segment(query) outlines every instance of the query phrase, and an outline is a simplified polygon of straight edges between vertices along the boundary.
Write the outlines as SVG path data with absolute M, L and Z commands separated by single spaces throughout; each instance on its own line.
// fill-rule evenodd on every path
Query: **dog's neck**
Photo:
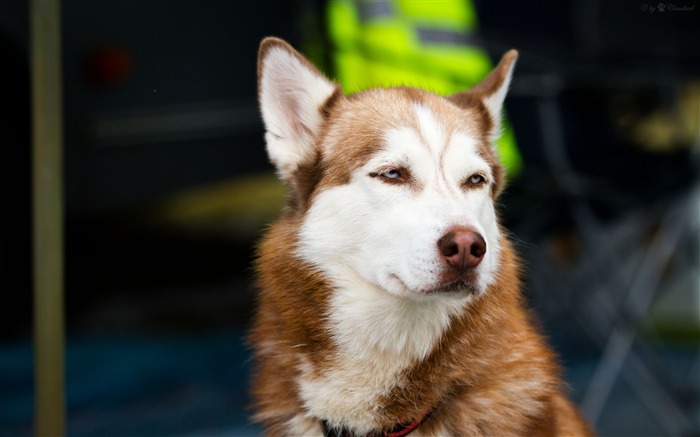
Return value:
M 365 437 L 405 437 L 414 431 L 430 417 L 431 411 L 428 410 L 413 420 L 404 422 L 398 421 L 394 427 L 388 430 L 376 431 L 366 435 Z M 346 428 L 338 429 L 330 426 L 328 422 L 322 419 L 321 424 L 322 429 L 325 437 L 346 437 L 351 436 L 354 434 Z
M 330 427 L 349 428 L 359 435 L 370 434 L 386 426 L 386 418 L 377 416 L 377 407 L 385 402 L 386 395 L 405 382 L 403 378 L 406 371 L 415 366 L 433 352 L 453 319 L 463 312 L 471 298 L 437 297 L 418 301 L 396 296 L 358 279 L 343 281 L 344 287 L 335 286 L 330 300 L 326 326 L 335 350 L 325 352 L 334 355 L 330 365 L 318 368 L 319 357 L 306 356 L 301 368 L 300 396 L 310 414 L 320 419 L 326 419 Z M 397 411 L 389 424 L 397 420 L 410 423 L 419 413 L 414 411 Z M 420 409 L 432 407 L 428 404 Z
M 463 311 L 472 297 L 461 298 L 446 296 L 417 300 L 396 296 L 385 291 L 358 278 L 354 277 L 344 282 L 345 286 L 336 288 L 330 301 L 330 309 L 328 313 L 329 327 L 334 343 L 339 346 L 340 354 L 365 361 L 376 359 L 378 353 L 406 363 L 424 359 L 432 350 L 449 325 L 452 318 Z

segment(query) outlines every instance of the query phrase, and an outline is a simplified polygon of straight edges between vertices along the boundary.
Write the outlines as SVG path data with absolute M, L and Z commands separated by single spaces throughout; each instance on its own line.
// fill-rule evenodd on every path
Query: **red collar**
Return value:
M 403 437 L 408 435 L 428 419 L 430 415 L 430 411 L 427 411 L 419 417 L 410 422 L 403 422 L 397 421 L 397 424 L 391 430 L 385 431 L 368 433 L 365 437 Z M 321 424 L 323 431 L 325 437 L 354 437 L 354 434 L 345 428 L 338 429 L 330 427 L 328 423 L 322 419 Z

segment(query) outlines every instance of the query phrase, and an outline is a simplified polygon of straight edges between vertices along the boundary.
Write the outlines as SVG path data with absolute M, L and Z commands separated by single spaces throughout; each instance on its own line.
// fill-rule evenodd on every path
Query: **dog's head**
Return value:
M 497 67 L 478 85 L 468 91 L 446 97 L 411 88 L 373 89 L 344 97 L 340 87 L 327 79 L 283 40 L 268 38 L 261 45 L 258 68 L 261 109 L 266 128 L 267 151 L 281 178 L 290 188 L 290 199 L 285 214 L 299 222 L 298 256 L 320 269 L 337 285 L 360 281 L 399 296 L 420 299 L 432 296 L 464 296 L 482 293 L 496 279 L 501 239 L 494 203 L 503 186 L 503 171 L 493 144 L 500 131 L 500 113 L 517 55 L 515 51 L 507 52 Z

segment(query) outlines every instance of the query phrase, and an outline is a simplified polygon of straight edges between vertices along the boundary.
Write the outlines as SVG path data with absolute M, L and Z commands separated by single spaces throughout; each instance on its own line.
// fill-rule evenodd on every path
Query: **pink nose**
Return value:
M 483 259 L 486 252 L 486 243 L 483 237 L 477 232 L 469 228 L 463 227 L 454 227 L 437 241 L 437 245 L 440 253 L 448 264 L 460 272 L 478 266 Z

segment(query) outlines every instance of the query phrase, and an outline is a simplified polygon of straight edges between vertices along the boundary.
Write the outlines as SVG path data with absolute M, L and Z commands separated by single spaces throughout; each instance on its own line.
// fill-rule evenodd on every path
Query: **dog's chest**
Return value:
M 305 408 L 313 417 L 325 419 L 332 423 L 342 424 L 362 433 L 373 431 L 378 425 L 378 416 L 383 403 L 394 388 L 402 384 L 402 375 L 410 363 L 377 351 L 377 356 L 373 359 L 346 356 L 338 357 L 337 366 L 326 370 L 319 375 L 307 358 L 301 358 L 299 385 L 301 395 Z
M 410 368 L 426 358 L 440 341 L 451 320 L 464 307 L 465 301 L 443 301 L 407 302 L 380 290 L 357 287 L 352 293 L 338 290 L 332 302 L 328 325 L 334 343 L 338 346 L 333 353 L 332 365 L 319 369 L 307 356 L 299 355 L 300 370 L 299 387 L 302 400 L 309 415 L 353 428 L 358 432 L 371 431 L 382 425 L 378 421 L 394 390 L 402 388 L 406 383 L 405 379 Z

